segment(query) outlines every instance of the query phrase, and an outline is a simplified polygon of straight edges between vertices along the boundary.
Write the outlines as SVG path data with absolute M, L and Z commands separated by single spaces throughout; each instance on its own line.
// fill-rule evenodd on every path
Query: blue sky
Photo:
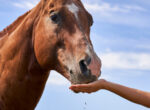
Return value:
M 83 0 L 83 2 L 88 11 L 91 13 L 94 19 L 94 24 L 92 28 L 91 34 L 91 38 L 96 52 L 101 59 L 103 64 L 102 73 L 102 78 L 131 87 L 147 91 L 150 91 L 150 36 L 150 1 L 148 0 L 112 0 Z M 56 72 L 52 71 L 47 83 L 44 93 L 36 109 L 37 110 L 111 110 L 109 109 L 118 110 L 149 110 L 146 108 L 132 103 L 114 94 L 104 90 L 91 94 L 75 94 L 68 89 L 70 83 Z M 19 16 L 25 12 L 33 7 L 39 0 L 5 0 L 0 0 L 0 30 L 1 30 L 15 20 Z

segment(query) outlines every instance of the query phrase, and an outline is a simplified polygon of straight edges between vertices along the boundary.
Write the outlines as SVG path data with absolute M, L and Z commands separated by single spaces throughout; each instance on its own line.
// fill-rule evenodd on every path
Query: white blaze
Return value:
M 74 14 L 76 18 L 77 19 L 78 19 L 78 15 L 79 9 L 74 3 L 67 5 L 68 10 Z

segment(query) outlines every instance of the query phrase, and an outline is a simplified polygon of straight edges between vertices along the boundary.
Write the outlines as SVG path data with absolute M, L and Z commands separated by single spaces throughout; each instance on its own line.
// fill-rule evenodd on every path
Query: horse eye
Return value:
M 58 24 L 60 21 L 60 16 L 58 14 L 54 14 L 50 16 L 50 18 L 54 23 Z

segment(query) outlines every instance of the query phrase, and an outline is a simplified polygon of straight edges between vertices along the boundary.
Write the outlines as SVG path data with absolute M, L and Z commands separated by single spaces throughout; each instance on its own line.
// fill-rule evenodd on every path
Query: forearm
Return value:
M 105 89 L 114 93 L 122 97 L 135 103 L 140 104 L 149 108 L 150 108 L 150 93 L 142 91 L 136 89 L 130 88 L 117 84 L 106 81 L 104 85 L 104 89 Z

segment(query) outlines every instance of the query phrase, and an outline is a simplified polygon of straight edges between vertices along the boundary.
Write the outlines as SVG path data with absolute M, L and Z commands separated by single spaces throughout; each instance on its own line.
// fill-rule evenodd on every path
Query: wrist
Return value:
M 99 81 L 98 88 L 101 89 L 106 89 L 107 83 L 106 85 L 107 81 L 104 79 L 100 79 Z
M 102 89 L 108 90 L 108 88 L 109 82 L 106 80 L 102 79 Z

